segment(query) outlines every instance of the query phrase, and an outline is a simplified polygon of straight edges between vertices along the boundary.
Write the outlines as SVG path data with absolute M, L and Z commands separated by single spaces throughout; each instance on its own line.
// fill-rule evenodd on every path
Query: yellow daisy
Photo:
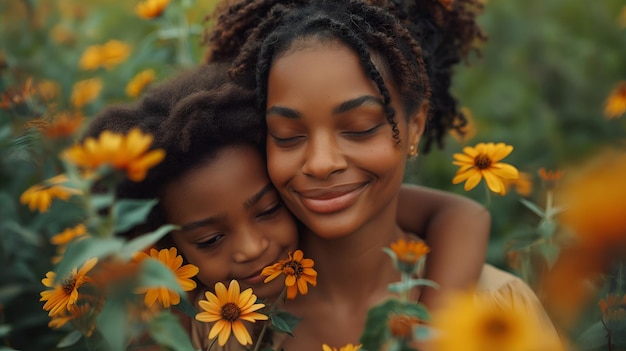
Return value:
M 161 15 L 169 4 L 170 0 L 146 0 L 136 5 L 135 10 L 136 14 L 140 17 L 146 19 L 152 19 L 157 17 Z
M 46 301 L 43 307 L 44 310 L 49 311 L 50 316 L 56 315 L 66 310 L 69 311 L 78 299 L 79 295 L 78 290 L 82 285 L 91 280 L 86 275 L 97 263 L 97 258 L 93 258 L 86 261 L 78 271 L 75 267 L 65 280 L 60 283 L 54 283 L 56 275 L 52 270 L 46 274 L 46 278 L 42 279 L 43 285 L 51 289 L 40 292 L 41 297 L 40 301 Z
M 28 206 L 31 211 L 37 210 L 42 213 L 47 211 L 51 205 L 52 199 L 57 198 L 62 200 L 66 200 L 73 195 L 81 194 L 80 190 L 61 185 L 69 180 L 66 175 L 62 174 L 49 179 L 40 184 L 32 186 L 25 191 L 20 197 L 20 202 Z
M 271 281 L 281 274 L 285 274 L 285 284 L 287 288 L 287 299 L 294 299 L 296 296 L 298 291 L 303 295 L 308 294 L 308 288 L 307 283 L 316 286 L 316 281 L 317 273 L 313 268 L 315 262 L 311 259 L 304 259 L 302 250 L 297 250 L 292 254 L 291 251 L 288 255 L 288 259 L 282 260 L 270 266 L 264 268 L 261 274 L 268 277 L 263 281 L 266 283 Z
M 264 304 L 256 304 L 257 298 L 253 293 L 252 289 L 249 288 L 240 293 L 240 286 L 236 280 L 232 280 L 229 285 L 228 291 L 223 283 L 219 282 L 215 285 L 215 294 L 207 291 L 205 294 L 206 300 L 199 301 L 199 305 L 204 312 L 200 312 L 195 316 L 196 320 L 209 323 L 215 322 L 210 331 L 208 338 L 212 339 L 219 335 L 218 340 L 218 344 L 222 346 L 226 344 L 232 332 L 235 336 L 238 342 L 242 345 L 252 344 L 252 339 L 248 331 L 242 321 L 246 321 L 254 323 L 258 320 L 268 320 L 267 316 L 256 311 L 264 307 Z
M 327 344 L 323 344 L 322 346 L 322 350 L 325 351 L 359 351 L 362 345 L 357 345 L 349 344 L 339 348 L 339 349 L 332 347 L 328 346 Z
M 156 75 L 155 71 L 151 69 L 147 69 L 142 71 L 133 77 L 131 81 L 127 85 L 125 90 L 127 95 L 131 97 L 137 97 L 144 89 L 147 86 L 151 83 L 156 79 Z
M 177 254 L 177 249 L 173 247 L 171 248 L 158 251 L 154 248 L 150 249 L 149 255 L 143 252 L 136 253 L 135 259 L 138 263 L 147 258 L 153 258 L 158 260 L 171 270 L 174 274 L 183 291 L 190 291 L 196 288 L 197 284 L 191 278 L 198 274 L 199 268 L 191 264 L 183 265 L 183 257 Z M 138 289 L 137 293 L 145 293 L 144 303 L 150 307 L 158 301 L 166 308 L 172 305 L 177 305 L 180 301 L 180 297 L 177 292 L 172 291 L 165 287 L 151 287 Z
M 604 114 L 606 118 L 611 119 L 617 118 L 623 115 L 626 111 L 626 81 L 622 81 L 618 83 L 610 94 L 605 103 Z
M 434 346 L 439 351 L 522 351 L 535 350 L 539 346 L 545 345 L 539 325 L 527 313 L 523 305 L 520 310 L 515 310 L 502 308 L 487 300 L 476 300 L 471 293 L 453 297 L 443 309 L 435 311 L 433 317 L 433 327 L 437 332 L 437 336 L 434 340 Z
M 91 102 L 97 98 L 102 90 L 103 84 L 101 78 L 93 78 L 80 81 L 74 84 L 71 95 L 71 101 L 74 107 L 80 108 Z
M 87 138 L 82 145 L 75 145 L 64 152 L 64 156 L 73 163 L 88 170 L 94 170 L 103 165 L 108 164 L 117 169 L 124 170 L 131 181 L 142 181 L 145 177 L 149 169 L 162 161 L 165 156 L 164 150 L 160 149 L 149 151 L 153 138 L 151 135 L 144 134 L 138 129 L 132 129 L 126 136 L 105 131 L 100 134 L 98 139 L 91 138 Z
M 453 164 L 460 167 L 452 181 L 454 185 L 466 181 L 464 188 L 467 192 L 478 185 L 480 181 L 484 178 L 490 190 L 501 195 L 506 194 L 506 188 L 502 179 L 516 179 L 519 177 L 518 170 L 511 165 L 498 162 L 513 152 L 513 146 L 502 143 L 491 143 L 480 143 L 473 147 L 468 146 L 463 149 L 463 153 L 455 153 L 453 156 L 455 160 Z
M 87 48 L 81 57 L 79 63 L 79 67 L 84 70 L 94 70 L 103 67 L 107 69 L 111 69 L 123 62 L 130 56 L 131 48 L 128 44 L 118 40 L 110 40 L 102 45 L 94 45 Z

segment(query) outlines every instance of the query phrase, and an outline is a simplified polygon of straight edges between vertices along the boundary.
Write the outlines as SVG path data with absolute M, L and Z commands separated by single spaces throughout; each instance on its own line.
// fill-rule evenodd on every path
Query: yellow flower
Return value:
M 139 17 L 146 19 L 152 19 L 157 17 L 161 15 L 169 4 L 169 0 L 146 0 L 136 5 L 135 11 Z
M 60 138 L 72 136 L 81 126 L 85 118 L 79 111 L 73 113 L 67 112 L 62 112 L 56 115 L 50 124 L 46 124 L 43 128 L 43 134 L 50 138 Z
M 605 103 L 604 114 L 606 118 L 611 119 L 619 117 L 626 112 L 626 81 L 620 81 L 615 87 L 607 99 Z
M 228 291 L 223 283 L 219 282 L 215 285 L 215 294 L 208 291 L 205 294 L 206 300 L 199 301 L 199 305 L 203 311 L 199 313 L 194 317 L 199 321 L 209 323 L 215 322 L 210 331 L 208 338 L 212 339 L 219 335 L 217 343 L 221 346 L 225 345 L 231 334 L 234 334 L 238 342 L 242 345 L 252 344 L 252 340 L 250 335 L 242 321 L 246 321 L 254 323 L 258 320 L 268 320 L 267 316 L 256 311 L 264 307 L 264 304 L 256 304 L 257 298 L 253 293 L 252 289 L 249 288 L 240 293 L 240 286 L 236 280 L 232 280 L 229 285 Z
M 298 291 L 303 295 L 308 294 L 308 288 L 307 283 L 316 286 L 316 281 L 317 273 L 313 268 L 315 262 L 311 259 L 304 259 L 302 250 L 297 250 L 292 254 L 291 251 L 288 255 L 288 259 L 282 260 L 270 266 L 264 268 L 261 274 L 268 277 L 263 281 L 266 283 L 278 277 L 281 273 L 285 275 L 285 285 L 287 288 L 287 299 L 294 299 L 296 296 Z
M 322 346 L 322 350 L 325 351 L 359 351 L 362 345 L 357 345 L 349 344 L 339 348 L 339 349 L 332 347 L 328 346 L 327 344 L 323 344 Z
M 61 89 L 59 83 L 53 81 L 47 80 L 42 80 L 37 84 L 36 89 L 38 93 L 42 100 L 46 101 L 50 101 L 54 99 L 60 95 Z
M 99 95 L 102 89 L 103 84 L 101 78 L 93 78 L 80 81 L 74 84 L 71 96 L 71 101 L 74 107 L 80 108 L 96 99 Z
M 70 311 L 71 307 L 75 304 L 79 297 L 78 290 L 84 283 L 91 280 L 86 275 L 97 263 L 97 258 L 93 258 L 86 261 L 78 271 L 75 267 L 66 279 L 59 283 L 54 283 L 56 275 L 52 270 L 46 274 L 46 278 L 42 279 L 43 285 L 52 289 L 44 291 L 40 293 L 41 297 L 40 301 L 46 301 L 42 309 L 49 311 L 50 316 L 56 315 L 66 310 Z
M 156 79 L 156 75 L 155 71 L 151 69 L 147 69 L 142 71 L 133 77 L 131 81 L 127 84 L 126 89 L 126 94 L 131 97 L 137 97 L 142 92 L 145 87 L 151 83 Z
M 491 143 L 480 143 L 473 147 L 465 147 L 462 154 L 456 152 L 453 156 L 455 160 L 453 164 L 461 167 L 460 168 L 453 179 L 453 185 L 466 181 L 464 188 L 467 192 L 477 186 L 480 181 L 484 178 L 490 190 L 501 195 L 506 194 L 506 188 L 502 179 L 516 179 L 519 177 L 518 170 L 511 165 L 498 162 L 513 152 L 513 146 L 502 143 Z
M 76 322 L 72 325 L 77 328 L 84 334 L 89 337 L 95 329 L 95 316 L 99 310 L 99 308 L 86 303 L 79 306 L 75 304 L 71 306 L 68 310 L 64 310 L 55 315 L 51 316 L 51 320 L 49 321 L 48 326 L 53 329 L 59 329 L 71 321 Z
M 83 70 L 94 70 L 103 67 L 109 70 L 123 62 L 130 56 L 131 47 L 127 44 L 118 40 L 111 40 L 102 45 L 94 45 L 87 48 L 81 57 L 79 63 L 79 67 Z
M 624 199 L 626 199 L 626 183 L 623 178 L 626 173 L 626 153 L 620 152 L 610 152 L 602 155 L 597 155 L 587 164 L 581 167 L 576 174 L 572 173 L 568 174 L 568 182 L 561 185 L 559 197 L 563 205 L 567 208 L 560 216 L 561 223 L 571 228 L 586 245 L 592 245 L 596 247 L 613 247 L 626 244 L 626 216 L 624 216 Z
M 482 300 L 475 300 L 472 293 L 452 297 L 443 309 L 433 312 L 433 326 L 437 333 L 434 343 L 437 351 L 521 351 L 536 350 L 538 346 L 543 346 L 545 342 L 537 322 L 527 314 L 525 306 L 520 306 L 520 310 L 505 309 L 486 299 Z
M 149 255 L 143 252 L 136 253 L 135 259 L 138 263 L 147 258 L 153 258 L 158 260 L 171 270 L 174 274 L 183 291 L 190 291 L 196 288 L 197 284 L 191 278 L 195 276 L 199 270 L 196 266 L 191 264 L 183 265 L 183 260 L 182 256 L 178 255 L 175 246 L 168 249 L 163 249 L 158 251 L 152 247 Z M 138 289 L 137 293 L 146 293 L 144 300 L 146 305 L 151 306 L 158 301 L 166 308 L 172 305 L 177 305 L 180 301 L 180 297 L 176 292 L 172 291 L 165 287 L 151 287 Z
M 62 174 L 49 179 L 40 184 L 35 185 L 27 189 L 20 197 L 20 202 L 28 206 L 31 211 L 37 210 L 42 213 L 47 211 L 51 204 L 52 198 L 58 198 L 66 201 L 71 195 L 81 194 L 80 190 L 67 187 L 62 184 L 68 181 L 67 175 Z
M 133 181 L 142 181 L 145 177 L 149 169 L 159 163 L 165 156 L 164 150 L 159 149 L 148 151 L 153 139 L 151 135 L 144 134 L 138 129 L 133 129 L 125 136 L 107 131 L 105 131 L 100 134 L 98 139 L 91 138 L 87 138 L 82 145 L 75 145 L 64 152 L 64 156 L 70 161 L 79 166 L 92 171 L 105 164 L 108 164 L 117 169 L 125 171 L 129 179 Z
M 72 228 L 69 228 L 60 233 L 57 234 L 50 239 L 50 242 L 55 245 L 65 245 L 72 241 L 75 238 L 86 235 L 86 227 L 84 224 L 80 224 Z
M 514 188 L 517 193 L 525 197 L 529 196 L 532 192 L 533 186 L 530 174 L 523 172 L 519 172 L 519 179 L 503 179 L 506 189 Z
M 398 260 L 405 263 L 413 265 L 417 263 L 419 259 L 423 257 L 430 249 L 424 242 L 420 241 L 407 241 L 403 239 L 399 239 L 399 240 L 395 242 L 390 244 L 390 249 L 395 253 Z

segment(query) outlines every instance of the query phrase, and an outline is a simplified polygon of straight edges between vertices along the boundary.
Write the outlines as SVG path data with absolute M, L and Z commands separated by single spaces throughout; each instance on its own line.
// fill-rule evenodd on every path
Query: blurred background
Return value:
M 33 350 L 54 349 L 65 333 L 48 329 L 48 317 L 38 301 L 42 278 L 53 267 L 50 259 L 56 253 L 48 238 L 64 229 L 77 215 L 70 206 L 57 202 L 45 213 L 34 212 L 19 202 L 20 195 L 30 186 L 58 174 L 62 168 L 57 153 L 71 144 L 89 119 L 107 104 L 130 102 L 141 96 L 141 92 L 178 71 L 202 62 L 202 31 L 209 24 L 204 21 L 216 1 L 172 0 L 161 15 L 138 14 L 136 7 L 141 1 L 117 0 L 0 0 L 0 267 L 0 340 L 0 350 L 20 349 Z M 536 262 L 529 258 L 524 261 L 514 252 L 541 236 L 540 219 L 521 199 L 543 208 L 546 200 L 546 189 L 538 170 L 569 170 L 608 146 L 624 146 L 626 123 L 623 114 L 611 115 L 605 111 L 606 104 L 620 83 L 626 80 L 626 2 L 622 0 L 573 1 L 569 0 L 485 0 L 485 10 L 479 20 L 489 40 L 481 46 L 481 53 L 458 66 L 453 89 L 470 120 L 465 137 L 449 136 L 444 149 L 434 149 L 410 163 L 407 181 L 453 192 L 487 203 L 484 183 L 469 192 L 451 182 L 457 169 L 452 163 L 452 155 L 480 142 L 501 142 L 514 146 L 514 150 L 504 161 L 524 172 L 524 184 L 513 184 L 505 196 L 491 194 L 489 207 L 493 220 L 488 262 L 529 279 L 536 273 Z M 95 49 L 109 51 L 109 63 L 99 65 L 88 57 Z M 550 263 L 559 253 L 544 247 L 538 255 Z M 598 309 L 590 314 L 589 324 L 601 315 Z

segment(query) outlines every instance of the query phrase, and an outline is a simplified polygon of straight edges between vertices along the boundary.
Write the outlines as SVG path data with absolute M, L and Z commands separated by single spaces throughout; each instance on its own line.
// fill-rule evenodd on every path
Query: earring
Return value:
M 418 153 L 418 151 L 417 146 L 413 145 L 411 145 L 409 151 L 409 156 L 411 159 L 415 159 L 417 157 Z

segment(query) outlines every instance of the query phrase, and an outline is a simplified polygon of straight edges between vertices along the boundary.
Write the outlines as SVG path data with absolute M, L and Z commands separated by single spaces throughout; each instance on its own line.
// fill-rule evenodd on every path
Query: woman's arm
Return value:
M 403 185 L 400 191 L 397 222 L 406 231 L 415 233 L 425 240 L 430 249 L 425 269 L 425 278 L 435 281 L 440 285 L 440 289 L 436 290 L 425 286 L 419 300 L 430 309 L 436 309 L 441 302 L 441 297 L 447 292 L 466 289 L 473 287 L 477 281 L 485 261 L 491 223 L 491 217 L 489 213 L 483 206 L 471 199 L 452 193 L 414 185 Z

